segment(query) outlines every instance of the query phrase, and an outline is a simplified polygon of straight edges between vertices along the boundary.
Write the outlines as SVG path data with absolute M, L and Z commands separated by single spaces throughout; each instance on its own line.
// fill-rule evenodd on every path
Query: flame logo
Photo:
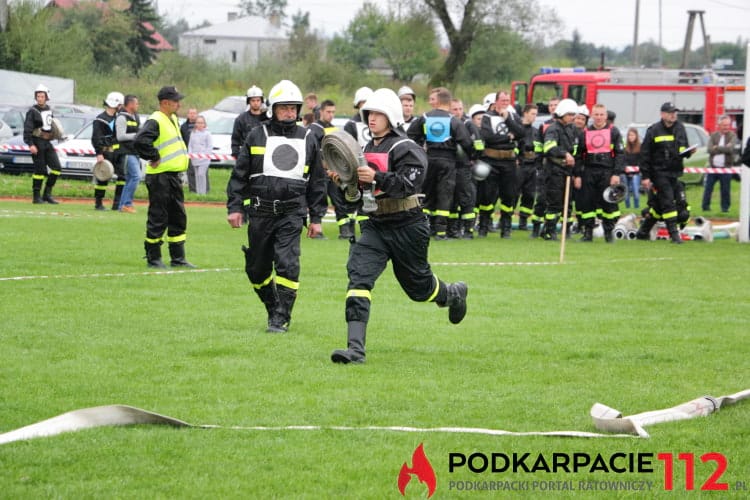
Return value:
M 402 465 L 398 479 L 398 488 L 402 495 L 405 496 L 405 489 L 411 480 L 413 473 L 419 481 L 427 486 L 428 490 L 428 499 L 432 496 L 436 489 L 436 476 L 430 462 L 424 453 L 423 444 L 420 444 L 413 453 L 412 458 L 413 467 L 408 467 L 406 462 Z

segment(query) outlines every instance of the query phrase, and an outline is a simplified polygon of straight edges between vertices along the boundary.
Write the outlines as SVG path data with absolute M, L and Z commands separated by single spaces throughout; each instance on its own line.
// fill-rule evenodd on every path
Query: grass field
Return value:
M 437 242 L 429 248 L 435 272 L 445 281 L 464 280 L 469 284 L 468 316 L 459 326 L 448 323 L 447 310 L 408 301 L 388 269 L 375 287 L 365 366 L 332 365 L 330 351 L 345 346 L 344 302 L 348 243 L 334 239 L 335 225 L 323 225 L 330 240 L 303 240 L 301 288 L 288 335 L 265 334 L 265 315 L 244 274 L 241 250 L 246 232 L 228 228 L 222 207 L 189 206 L 187 257 L 201 268 L 198 272 L 149 273 L 142 258 L 146 206 L 134 215 L 93 211 L 90 204 L 32 205 L 27 201 L 0 201 L 0 338 L 0 433 L 79 408 L 118 403 L 135 406 L 198 424 L 230 426 L 460 426 L 520 431 L 595 430 L 588 413 L 592 403 L 602 402 L 629 414 L 670 407 L 706 394 L 719 396 L 750 388 L 748 341 L 750 311 L 748 247 L 729 240 L 675 246 L 664 242 L 621 241 L 614 245 L 568 243 L 565 264 L 558 266 L 559 246 L 514 232 L 512 239 Z M 434 498 L 473 498 L 519 496 L 526 498 L 700 495 L 699 491 L 686 492 L 686 466 L 677 454 L 693 454 L 695 490 L 709 478 L 717 464 L 699 460 L 708 451 L 723 454 L 728 464 L 717 480 L 729 486 L 720 496 L 747 498 L 750 485 L 750 400 L 707 417 L 649 427 L 651 439 L 531 437 L 433 433 L 401 433 L 376 430 L 283 430 L 179 429 L 157 426 L 94 429 L 0 446 L 0 498 L 402 498 L 396 485 L 402 463 L 412 464 L 412 452 L 421 442 L 438 478 Z M 449 473 L 450 453 L 585 454 L 653 453 L 652 472 L 536 472 L 474 473 L 464 467 Z M 450 488 L 458 481 L 570 482 L 577 491 L 469 492 Z M 580 491 L 580 481 L 652 481 L 650 491 Z M 664 492 L 665 468 L 657 453 L 674 455 L 674 492 Z M 426 498 L 427 489 L 414 478 L 406 488 L 406 498 Z

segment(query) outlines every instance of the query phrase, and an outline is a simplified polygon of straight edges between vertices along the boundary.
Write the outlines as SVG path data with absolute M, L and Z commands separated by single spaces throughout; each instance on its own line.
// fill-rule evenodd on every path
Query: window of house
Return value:
M 231 61 L 232 63 L 236 63 L 237 61 L 237 51 L 233 51 L 235 50 L 231 51 Z
M 216 44 L 216 39 L 204 39 L 204 44 Z

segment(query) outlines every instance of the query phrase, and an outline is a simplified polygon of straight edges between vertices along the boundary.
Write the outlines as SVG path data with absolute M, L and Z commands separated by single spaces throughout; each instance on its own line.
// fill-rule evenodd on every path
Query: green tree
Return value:
M 373 59 L 380 55 L 378 49 L 385 33 L 388 20 L 373 3 L 366 2 L 351 21 L 343 34 L 334 36 L 328 47 L 328 53 L 334 60 L 350 64 L 360 69 L 368 68 Z
M 130 0 L 130 7 L 125 11 L 129 15 L 132 31 L 127 41 L 127 45 L 132 56 L 131 63 L 132 68 L 137 75 L 142 68 L 151 64 L 155 56 L 155 50 L 150 47 L 158 42 L 153 36 L 156 27 L 160 22 L 160 18 L 156 12 L 150 0 Z
M 431 85 L 450 85 L 455 82 L 477 36 L 485 25 L 504 28 L 517 33 L 533 43 L 543 41 L 557 32 L 559 23 L 555 11 L 541 8 L 535 0 L 421 0 L 422 5 L 427 6 L 441 24 L 450 45 L 448 55 L 440 69 L 431 78 Z
M 285 10 L 288 4 L 287 0 L 241 0 L 238 6 L 241 12 L 250 16 L 259 16 L 268 19 L 276 17 L 281 21 L 286 17 Z
M 322 53 L 322 43 L 316 34 L 310 30 L 309 12 L 303 13 L 300 9 L 292 17 L 292 25 L 287 52 L 287 57 L 291 63 L 297 63 L 307 61 L 318 61 Z
M 7 30 L 2 34 L 4 49 L 4 59 L 2 67 L 13 70 L 32 73 L 47 74 L 73 78 L 79 75 L 89 72 L 94 63 L 90 51 L 86 50 L 90 43 L 86 29 L 78 25 L 72 26 L 61 26 L 54 18 L 54 12 L 50 9 L 45 9 L 37 2 L 24 0 L 13 4 L 9 8 L 9 17 Z
M 576 29 L 572 32 L 572 37 L 570 45 L 568 49 L 568 56 L 576 65 L 580 65 L 585 66 L 587 58 L 586 50 L 581 40 L 581 36 L 578 30 Z
M 379 45 L 382 55 L 393 71 L 393 78 L 405 82 L 409 82 L 418 74 L 431 74 L 435 68 L 439 55 L 439 48 L 436 34 L 433 29 L 429 15 L 423 12 L 416 12 L 403 19 L 390 20 L 386 25 Z
M 500 27 L 485 25 L 478 33 L 460 73 L 461 80 L 475 83 L 496 85 L 500 82 L 507 82 L 532 72 L 535 59 L 534 50 L 530 43 L 523 39 L 519 34 Z

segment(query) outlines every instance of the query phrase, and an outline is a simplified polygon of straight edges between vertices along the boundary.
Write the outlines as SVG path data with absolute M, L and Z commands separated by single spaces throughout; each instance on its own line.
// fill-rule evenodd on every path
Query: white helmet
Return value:
M 585 116 L 588 117 L 590 116 L 589 110 L 585 104 L 578 107 L 577 113 Z
M 560 101 L 555 111 L 555 115 L 558 117 L 562 117 L 567 114 L 578 114 L 578 106 L 576 102 L 569 98 L 567 98 Z
M 34 96 L 36 96 L 36 93 L 40 92 L 44 92 L 46 95 L 48 100 L 49 100 L 50 94 L 50 90 L 45 85 L 41 84 L 39 84 L 35 90 L 34 92 Z
M 469 116 L 472 117 L 476 114 L 480 113 L 484 113 L 487 111 L 486 110 L 485 106 L 479 104 L 475 104 L 470 107 L 469 112 Z
M 497 92 L 493 92 L 488 94 L 483 98 L 483 105 L 485 109 L 485 111 L 488 111 L 491 105 L 495 103 L 497 98 Z
M 489 175 L 491 171 L 490 165 L 485 162 L 480 160 L 476 160 L 472 166 L 472 174 L 473 178 L 477 181 L 482 181 L 486 179 Z
M 411 95 L 415 99 L 416 95 L 412 88 L 408 86 L 403 86 L 398 89 L 397 94 L 399 98 L 400 98 L 406 95 Z
M 254 85 L 247 89 L 246 96 L 248 98 L 259 97 L 262 99 L 264 97 L 262 89 L 261 89 L 255 85 Z
M 376 111 L 386 115 L 390 123 L 391 128 L 395 128 L 401 125 L 404 121 L 401 103 L 399 98 L 393 90 L 386 88 L 380 88 L 373 92 L 371 96 L 366 101 L 360 110 L 361 115 L 364 123 L 367 124 L 368 120 L 369 111 Z
M 368 99 L 373 93 L 372 89 L 368 87 L 360 87 L 355 93 L 353 102 L 353 106 L 356 108 L 359 103 Z
M 111 108 L 116 108 L 124 103 L 124 95 L 119 92 L 110 92 L 104 101 L 104 105 L 105 105 Z
M 284 103 L 297 105 L 297 111 L 298 117 L 302 106 L 303 100 L 301 92 L 297 86 L 292 82 L 288 80 L 282 80 L 272 87 L 269 93 L 267 115 L 269 118 L 273 118 L 273 109 L 274 105 Z

